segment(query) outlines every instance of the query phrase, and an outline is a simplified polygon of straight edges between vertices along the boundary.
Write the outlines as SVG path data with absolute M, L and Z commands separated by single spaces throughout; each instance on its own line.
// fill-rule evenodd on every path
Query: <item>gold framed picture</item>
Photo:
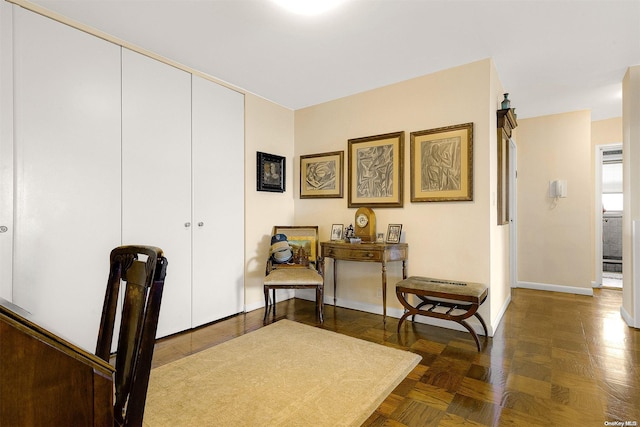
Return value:
M 411 202 L 463 201 L 473 201 L 473 122 L 457 125 L 410 133 L 410 156 Z
M 343 198 L 343 192 L 344 151 L 337 151 L 324 153 L 308 155 L 302 155 L 300 158 L 300 198 Z
M 381 207 L 403 207 L 403 173 L 404 151 L 404 131 L 348 140 L 348 207 L 376 206 Z

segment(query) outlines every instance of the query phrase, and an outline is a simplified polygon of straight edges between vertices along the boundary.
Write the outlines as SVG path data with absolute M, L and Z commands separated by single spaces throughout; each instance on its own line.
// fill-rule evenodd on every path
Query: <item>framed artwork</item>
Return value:
M 497 188 L 497 225 L 505 225 L 509 224 L 511 214 L 509 210 L 509 185 L 509 174 L 511 167 L 509 163 L 510 155 L 510 139 L 513 131 L 517 126 L 517 121 L 512 109 L 502 109 L 497 111 L 497 142 L 498 148 L 497 157 L 498 165 Z
M 386 242 L 389 243 L 400 243 L 401 232 L 402 228 L 402 224 L 389 224 L 386 238 Z
M 286 170 L 286 161 L 285 157 L 261 152 L 257 152 L 257 191 L 278 192 L 284 192 L 286 188 L 285 184 Z
M 338 151 L 308 155 L 304 155 L 300 157 L 300 198 L 343 198 L 343 192 L 344 151 Z
M 473 122 L 452 126 L 414 132 L 410 133 L 410 156 L 411 202 L 462 201 L 473 201 Z
M 331 241 L 338 241 L 343 240 L 343 224 L 333 224 L 331 230 Z
M 348 207 L 403 207 L 403 173 L 404 151 L 404 131 L 348 140 Z
M 310 262 L 316 262 L 317 258 L 317 227 L 313 226 L 306 227 L 304 226 L 282 226 L 274 228 L 274 234 L 279 233 L 286 234 L 288 242 L 294 255 L 301 247 L 308 256 Z

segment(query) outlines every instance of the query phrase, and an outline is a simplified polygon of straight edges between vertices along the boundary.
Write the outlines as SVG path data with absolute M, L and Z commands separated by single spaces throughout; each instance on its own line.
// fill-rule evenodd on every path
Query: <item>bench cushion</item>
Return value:
M 420 291 L 433 292 L 479 298 L 486 292 L 487 288 L 486 286 L 478 283 L 464 282 L 459 282 L 439 279 L 417 276 L 412 276 L 399 282 L 395 286 Z

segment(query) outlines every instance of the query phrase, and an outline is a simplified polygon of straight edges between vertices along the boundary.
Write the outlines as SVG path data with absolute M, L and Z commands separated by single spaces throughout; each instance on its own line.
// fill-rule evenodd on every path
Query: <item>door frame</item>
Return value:
M 595 146 L 595 166 L 595 202 L 594 206 L 595 212 L 595 251 L 594 256 L 595 276 L 595 280 L 591 286 L 598 288 L 602 287 L 603 263 L 602 261 L 603 253 L 602 241 L 603 237 L 603 227 L 602 223 L 603 219 L 602 190 L 602 174 L 603 152 L 615 149 L 623 149 L 623 143 L 613 143 L 609 144 L 599 144 Z M 623 262 L 623 270 L 624 268 L 624 260 Z
M 508 190 L 509 194 L 509 251 L 510 255 L 509 270 L 509 275 L 510 287 L 514 288 L 518 287 L 517 262 L 517 146 L 513 138 L 509 138 L 509 186 Z

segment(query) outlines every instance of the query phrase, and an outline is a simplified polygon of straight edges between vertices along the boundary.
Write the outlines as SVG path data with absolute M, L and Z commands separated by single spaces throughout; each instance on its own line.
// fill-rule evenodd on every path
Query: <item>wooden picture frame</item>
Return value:
M 386 243 L 390 243 L 395 244 L 400 243 L 402 224 L 389 224 L 388 227 L 386 238 Z
M 451 126 L 414 132 L 410 133 L 410 160 L 411 202 L 473 201 L 473 122 Z
M 284 192 L 286 188 L 286 157 L 260 152 L 257 152 L 257 175 L 256 179 L 257 185 L 257 191 L 276 192 Z
M 333 224 L 331 230 L 331 235 L 330 240 L 333 241 L 340 241 L 344 239 L 344 233 L 343 235 L 344 225 L 342 224 Z
M 348 207 L 403 207 L 403 176 L 404 154 L 404 131 L 348 140 Z
M 511 165 L 509 164 L 510 158 L 510 139 L 513 131 L 517 126 L 517 121 L 512 109 L 502 109 L 497 111 L 497 164 L 498 168 L 497 185 L 497 225 L 508 225 L 512 214 L 509 209 L 510 202 L 509 199 L 509 186 L 510 188 L 509 176 Z
M 331 152 L 307 155 L 300 156 L 300 199 L 313 198 L 343 198 L 344 151 Z

